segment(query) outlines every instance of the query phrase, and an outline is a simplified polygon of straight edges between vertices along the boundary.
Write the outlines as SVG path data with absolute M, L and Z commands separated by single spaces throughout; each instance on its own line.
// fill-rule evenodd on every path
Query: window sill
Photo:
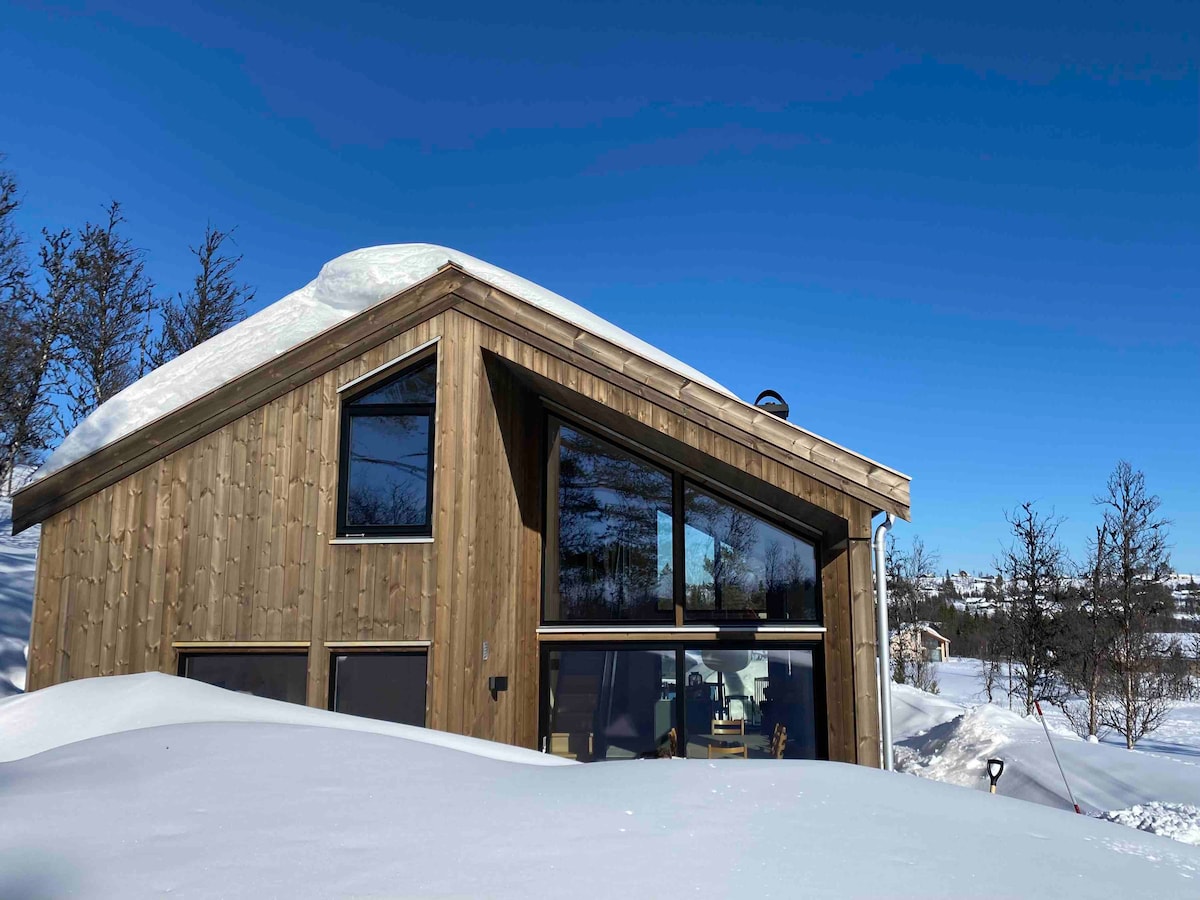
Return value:
M 435 542 L 433 536 L 424 536 L 410 535 L 408 536 L 372 536 L 350 537 L 337 537 L 329 540 L 329 545 L 383 544 L 422 544 Z

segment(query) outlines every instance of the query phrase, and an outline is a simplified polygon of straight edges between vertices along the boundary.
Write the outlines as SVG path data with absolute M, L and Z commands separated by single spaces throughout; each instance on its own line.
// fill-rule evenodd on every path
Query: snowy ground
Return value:
M 1067 792 L 1040 723 L 1007 709 L 1007 700 L 998 692 L 994 704 L 984 702 L 977 660 L 959 659 L 938 665 L 939 696 L 930 695 L 907 686 L 894 685 L 893 706 L 898 770 L 983 791 L 987 789 L 985 762 L 991 755 L 1005 759 L 1006 767 L 999 786 L 1000 794 L 1070 810 Z M 1163 729 L 1131 751 L 1111 740 L 1095 744 L 1078 739 L 1059 712 L 1046 709 L 1052 736 L 1078 804 L 1088 813 L 1200 845 L 1200 703 L 1180 703 Z
M 11 533 L 12 504 L 5 485 L 0 491 L 0 697 L 21 691 L 25 687 L 26 651 L 29 639 L 36 556 L 41 527 L 31 528 L 14 537 Z M 17 483 L 31 474 L 33 470 L 22 468 L 17 473 Z
M 237 695 L 159 674 L 76 682 L 0 702 L 0 755 L 19 758 L 0 764 L 5 813 L 0 819 L 0 897 L 216 896 L 636 897 L 669 893 L 703 897 L 1022 896 L 1194 897 L 1200 889 L 1200 850 L 1156 836 L 1030 804 L 853 766 L 783 761 L 635 761 L 589 765 L 554 764 L 541 754 L 391 725 L 388 733 L 362 733 L 355 719 Z M 182 708 L 225 722 L 159 725 L 103 736 L 97 732 L 178 719 Z M 94 737 L 76 742 L 81 722 Z

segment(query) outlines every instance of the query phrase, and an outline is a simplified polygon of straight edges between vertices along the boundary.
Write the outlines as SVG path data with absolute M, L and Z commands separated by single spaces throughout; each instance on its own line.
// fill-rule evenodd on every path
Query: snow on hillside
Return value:
M 1149 834 L 1037 806 L 859 767 L 820 762 L 648 760 L 548 767 L 501 759 L 475 742 L 450 749 L 430 743 L 417 728 L 404 737 L 325 727 L 238 722 L 154 726 L 83 740 L 0 765 L 6 812 L 0 820 L 0 897 L 148 895 L 246 897 L 282 896 L 639 897 L 668 893 L 702 897 L 1025 896 L 1190 896 L 1200 880 L 1200 850 Z M 121 679 L 95 679 L 0 702 L 0 747 L 16 708 L 24 721 L 59 721 L 70 712 L 104 725 L 130 697 Z M 209 712 L 239 717 L 248 711 L 238 696 L 164 676 L 141 679 L 158 698 L 142 706 L 144 725 L 171 709 L 174 690 L 207 691 Z M 199 703 L 197 696 L 178 697 L 178 705 Z M 265 717 L 272 700 L 255 704 Z
M 33 527 L 16 536 L 12 535 L 12 502 L 5 483 L 0 490 L 0 697 L 21 691 L 25 685 L 26 659 L 30 630 L 36 556 L 41 527 Z M 19 467 L 14 477 L 14 484 L 19 487 L 33 473 L 29 467 Z
M 1072 807 L 1040 722 L 1005 708 L 997 691 L 995 704 L 985 703 L 978 682 L 978 660 L 959 659 L 938 665 L 937 676 L 943 693 L 934 696 L 905 685 L 892 686 L 897 768 L 901 771 L 982 791 L 987 789 L 985 762 L 991 755 L 1004 759 L 1007 764 L 999 785 L 1000 794 L 1067 810 Z M 1076 799 L 1088 814 L 1108 814 L 1111 820 L 1200 844 L 1200 703 L 1179 703 L 1164 728 L 1130 752 L 1114 742 L 1091 743 L 1080 740 L 1067 726 L 1061 714 L 1047 710 L 1052 736 Z

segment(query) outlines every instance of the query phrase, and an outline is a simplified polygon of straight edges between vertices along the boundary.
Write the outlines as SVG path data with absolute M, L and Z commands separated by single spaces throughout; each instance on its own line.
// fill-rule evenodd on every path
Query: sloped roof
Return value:
M 357 346 L 415 316 L 432 316 L 438 306 L 479 303 L 524 324 L 549 323 L 547 337 L 594 358 L 599 353 L 616 373 L 636 367 L 649 388 L 666 391 L 698 414 L 727 422 L 752 446 L 776 446 L 799 469 L 874 506 L 908 518 L 909 477 L 756 408 L 702 373 L 570 301 L 527 280 L 460 252 L 432 245 L 412 244 L 369 248 L 344 255 L 325 265 L 313 282 L 153 372 L 108 401 L 78 426 L 14 499 L 14 531 L 21 530 L 230 421 L 324 371 Z

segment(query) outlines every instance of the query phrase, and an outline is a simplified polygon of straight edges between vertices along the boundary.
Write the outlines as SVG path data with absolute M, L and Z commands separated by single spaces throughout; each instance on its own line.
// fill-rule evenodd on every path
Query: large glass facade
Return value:
M 180 658 L 180 675 L 231 690 L 263 697 L 302 704 L 306 703 L 307 671 L 307 653 L 247 652 L 231 653 L 203 653 L 183 654 Z
M 436 380 L 436 365 L 433 359 L 420 363 L 396 377 L 342 404 L 342 459 L 339 531 L 343 534 L 404 534 L 429 533 L 432 500 L 433 432 Z
M 818 619 L 816 586 L 817 572 L 815 546 L 740 508 L 688 483 L 684 491 L 685 527 L 685 612 L 688 620 L 758 620 L 814 622 Z
M 678 611 L 685 622 L 787 622 L 819 624 L 817 546 L 753 512 L 586 431 L 552 419 L 548 470 L 544 622 L 549 623 L 670 622 Z
M 551 462 L 554 518 L 547 540 L 548 561 L 545 617 L 547 621 L 670 620 L 673 616 L 672 570 L 673 544 L 671 509 L 673 480 L 668 473 L 594 436 L 561 424 L 552 430 Z
M 427 653 L 420 651 L 390 652 L 365 651 L 334 654 L 331 663 L 331 708 L 336 712 L 418 726 L 425 726 L 427 675 Z
M 731 646 L 722 642 L 720 647 L 687 646 L 588 648 L 559 647 L 543 649 L 544 720 L 547 751 L 585 762 L 678 754 L 694 758 L 819 759 L 823 751 L 818 730 L 820 697 L 814 671 L 815 650 L 807 648 L 764 648 L 760 645 Z

